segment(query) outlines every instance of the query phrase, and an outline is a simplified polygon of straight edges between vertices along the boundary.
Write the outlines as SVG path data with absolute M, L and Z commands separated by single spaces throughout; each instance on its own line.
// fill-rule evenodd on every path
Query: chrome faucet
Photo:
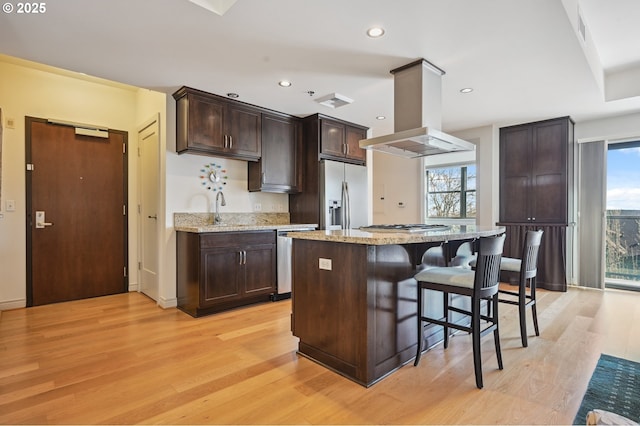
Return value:
M 221 223 L 222 221 L 221 217 L 219 213 L 220 200 L 221 198 L 221 204 L 222 206 L 226 206 L 226 201 L 223 193 L 221 191 L 217 193 L 216 198 L 216 202 L 214 220 L 215 223 Z

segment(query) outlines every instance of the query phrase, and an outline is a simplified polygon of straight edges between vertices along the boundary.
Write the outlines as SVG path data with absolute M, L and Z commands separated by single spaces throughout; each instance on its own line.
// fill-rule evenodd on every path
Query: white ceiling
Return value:
M 46 2 L 46 13 L 35 15 L 0 13 L 0 53 L 15 57 L 170 94 L 184 84 L 220 95 L 236 91 L 242 101 L 301 116 L 319 112 L 372 127 L 374 136 L 393 131 L 393 78 L 388 71 L 423 57 L 446 71 L 442 89 L 443 131 L 453 131 L 491 124 L 504 125 L 569 115 L 577 121 L 640 111 L 640 78 L 628 84 L 621 99 L 605 103 L 603 91 L 593 74 L 626 71 L 640 75 L 640 24 L 640 0 L 238 0 L 222 17 L 185 0 L 58 0 Z M 575 29 L 578 7 L 581 11 L 589 36 L 586 46 L 597 52 L 597 66 L 587 60 Z M 317 104 L 314 99 L 335 92 L 354 99 L 355 103 L 333 110 Z M 373 25 L 382 25 L 387 32 L 382 39 L 369 39 L 364 32 Z M 282 89 L 276 83 L 283 78 L 292 81 L 292 87 Z M 472 94 L 460 94 L 460 88 L 474 87 Z M 387 116 L 387 121 L 375 120 L 377 115 Z

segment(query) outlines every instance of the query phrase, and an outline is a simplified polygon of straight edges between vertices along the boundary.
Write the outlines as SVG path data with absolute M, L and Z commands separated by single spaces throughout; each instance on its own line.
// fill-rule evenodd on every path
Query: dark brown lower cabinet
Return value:
M 191 315 L 196 317 L 250 304 L 270 300 L 270 295 L 276 291 L 276 231 L 252 231 L 250 232 L 224 232 L 203 234 L 184 232 L 177 232 L 177 290 L 178 308 Z

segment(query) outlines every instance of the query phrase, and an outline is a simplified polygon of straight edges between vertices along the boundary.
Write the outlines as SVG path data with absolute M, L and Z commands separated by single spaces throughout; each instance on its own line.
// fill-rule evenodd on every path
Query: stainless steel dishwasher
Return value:
M 272 295 L 271 299 L 274 301 L 290 298 L 292 289 L 292 238 L 287 236 L 287 233 L 316 230 L 312 227 L 308 228 L 279 229 L 277 233 L 277 293 Z

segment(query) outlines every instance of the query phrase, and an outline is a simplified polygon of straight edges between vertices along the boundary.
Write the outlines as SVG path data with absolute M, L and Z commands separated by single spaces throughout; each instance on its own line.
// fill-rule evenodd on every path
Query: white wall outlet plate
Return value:
M 324 270 L 332 270 L 332 260 L 330 259 L 323 258 L 319 258 L 319 269 Z

